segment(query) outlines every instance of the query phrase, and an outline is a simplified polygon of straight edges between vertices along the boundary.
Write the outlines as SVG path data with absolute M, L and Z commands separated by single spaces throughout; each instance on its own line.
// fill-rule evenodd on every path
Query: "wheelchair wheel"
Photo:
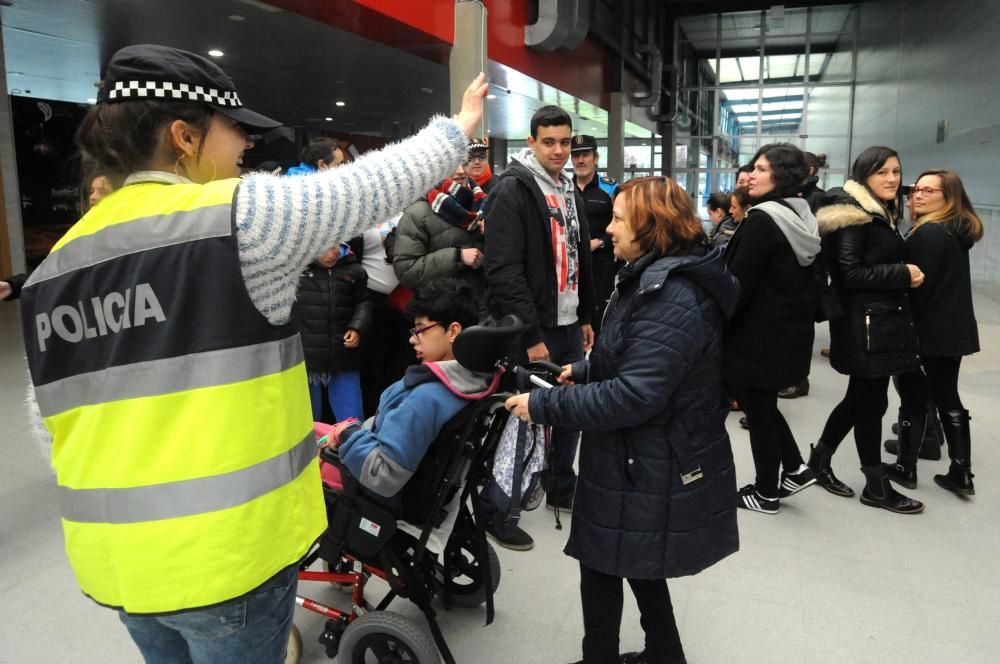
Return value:
M 482 566 L 476 556 L 464 546 L 454 546 L 448 548 L 445 553 L 446 560 L 457 575 L 447 582 L 447 589 L 443 577 L 443 569 L 439 564 L 433 578 L 435 593 L 444 598 L 446 588 L 454 605 L 461 608 L 475 608 L 485 603 L 486 597 Z M 487 543 L 487 553 L 491 579 L 491 589 L 495 592 L 499 585 L 501 574 L 501 568 L 498 556 L 493 547 Z
M 303 645 L 301 635 L 297 627 L 293 624 L 290 631 L 286 653 L 285 664 L 298 664 L 301 657 Z
M 385 611 L 374 611 L 360 616 L 351 623 L 344 632 L 338 652 L 338 662 L 348 664 L 439 664 L 440 658 L 436 645 L 428 632 L 402 615 Z

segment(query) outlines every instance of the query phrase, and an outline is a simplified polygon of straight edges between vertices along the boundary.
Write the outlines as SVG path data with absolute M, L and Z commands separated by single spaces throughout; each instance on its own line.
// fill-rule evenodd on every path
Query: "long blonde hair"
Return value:
M 956 172 L 944 169 L 934 169 L 925 171 L 917 178 L 917 182 L 925 176 L 934 176 L 940 178 L 942 191 L 946 204 L 939 210 L 921 216 L 914 223 L 913 227 L 914 231 L 926 223 L 942 223 L 947 225 L 949 229 L 967 242 L 970 246 L 981 239 L 984 231 L 983 224 L 973 207 Z

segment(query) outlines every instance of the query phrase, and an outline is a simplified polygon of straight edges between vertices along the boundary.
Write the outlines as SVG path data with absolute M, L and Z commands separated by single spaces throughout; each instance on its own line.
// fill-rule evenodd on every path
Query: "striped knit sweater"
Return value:
M 466 156 L 466 138 L 456 121 L 438 115 L 419 133 L 403 141 L 366 154 L 352 163 L 322 172 L 294 177 L 283 177 L 266 174 L 247 175 L 238 187 L 235 201 L 238 249 L 243 277 L 254 305 L 274 326 L 288 322 L 301 271 L 323 250 L 357 235 L 399 212 L 453 172 Z M 34 435 L 48 455 L 51 439 L 42 422 L 30 378 L 26 398 Z M 134 174 L 127 182 L 152 179 L 169 181 L 177 178 L 173 173 Z

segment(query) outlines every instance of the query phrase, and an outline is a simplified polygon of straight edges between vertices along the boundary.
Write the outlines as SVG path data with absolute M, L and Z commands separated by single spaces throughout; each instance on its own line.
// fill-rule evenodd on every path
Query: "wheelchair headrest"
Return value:
M 455 358 L 464 368 L 478 372 L 488 372 L 493 371 L 498 361 L 521 353 L 520 337 L 527 328 L 516 315 L 508 315 L 498 321 L 488 320 L 480 324 L 466 328 L 455 338 L 452 349 Z

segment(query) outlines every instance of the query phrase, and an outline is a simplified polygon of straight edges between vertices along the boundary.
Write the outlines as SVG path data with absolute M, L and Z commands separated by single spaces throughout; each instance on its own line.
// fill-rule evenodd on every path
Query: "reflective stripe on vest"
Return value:
M 158 485 L 113 489 L 71 489 L 62 486 L 58 487 L 60 508 L 64 519 L 79 523 L 125 524 L 182 517 L 234 507 L 257 498 L 294 480 L 316 457 L 316 438 L 311 432 L 296 446 L 287 452 L 244 469 L 226 474 Z
M 56 472 L 67 554 L 82 590 L 100 603 L 135 613 L 160 613 L 210 605 L 243 595 L 302 557 L 326 525 L 301 343 L 292 326 L 273 327 L 254 307 L 243 283 L 232 219 L 232 202 L 237 180 L 198 185 L 135 184 L 125 187 L 103 200 L 61 240 L 25 286 L 22 297 L 26 350 L 42 418 L 53 437 L 52 462 Z

